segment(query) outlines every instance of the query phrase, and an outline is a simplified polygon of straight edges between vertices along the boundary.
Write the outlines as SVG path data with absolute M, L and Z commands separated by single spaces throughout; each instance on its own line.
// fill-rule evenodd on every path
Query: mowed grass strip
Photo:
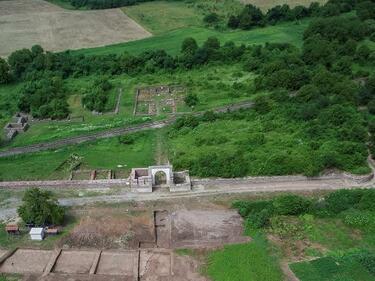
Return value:
M 134 140 L 134 144 L 121 144 L 117 138 L 113 138 L 102 140 L 96 142 L 66 147 L 66 148 L 53 151 L 48 151 L 5 158 L 0 158 L 0 180 L 4 181 L 19 180 L 35 180 L 58 179 L 67 179 L 70 173 L 70 170 L 58 169 L 60 165 L 70 157 L 74 153 L 83 157 L 80 169 L 119 169 L 118 165 L 122 165 L 121 170 L 128 170 L 134 167 L 141 167 L 153 164 L 154 158 L 155 136 L 153 131 L 146 131 L 137 134 L 133 134 Z

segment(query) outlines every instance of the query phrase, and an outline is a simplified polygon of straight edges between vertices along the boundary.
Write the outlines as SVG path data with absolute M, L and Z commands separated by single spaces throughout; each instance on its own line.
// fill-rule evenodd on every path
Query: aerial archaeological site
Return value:
M 0 281 L 375 281 L 375 0 L 0 0 Z

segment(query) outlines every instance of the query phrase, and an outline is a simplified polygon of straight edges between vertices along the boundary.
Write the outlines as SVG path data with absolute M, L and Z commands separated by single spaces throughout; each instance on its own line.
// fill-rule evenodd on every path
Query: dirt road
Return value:
M 329 190 L 335 190 L 345 188 L 374 188 L 374 180 L 362 184 L 348 179 L 320 179 L 310 180 L 306 180 L 276 181 L 272 182 L 262 181 L 263 182 L 230 181 L 218 183 L 213 180 L 204 185 L 198 184 L 194 185 L 192 191 L 186 192 L 172 193 L 165 191 L 150 193 L 134 193 L 125 188 L 121 194 L 113 195 L 106 195 L 93 197 L 65 198 L 59 200 L 62 205 L 69 206 L 76 206 L 99 203 L 100 202 L 112 203 L 129 202 L 138 202 L 172 200 L 182 198 L 195 198 L 220 195 L 241 194 L 254 194 L 270 192 L 296 192 Z M 13 202 L 13 208 L 9 209 L 0 209 L 0 220 L 5 220 L 16 216 L 16 207 L 20 202 Z

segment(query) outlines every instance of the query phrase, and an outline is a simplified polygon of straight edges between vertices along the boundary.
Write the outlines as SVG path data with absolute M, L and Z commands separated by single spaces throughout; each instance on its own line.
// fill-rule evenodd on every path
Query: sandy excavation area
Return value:
M 44 1 L 40 0 L 2 0 L 0 3 L 0 56 L 6 56 L 15 50 L 23 48 L 29 48 L 36 44 L 41 45 L 45 50 L 52 51 L 61 51 L 69 49 L 75 49 L 95 47 L 136 40 L 151 36 L 151 34 L 138 24 L 126 15 L 119 9 L 98 10 L 90 11 L 82 11 L 66 10 Z

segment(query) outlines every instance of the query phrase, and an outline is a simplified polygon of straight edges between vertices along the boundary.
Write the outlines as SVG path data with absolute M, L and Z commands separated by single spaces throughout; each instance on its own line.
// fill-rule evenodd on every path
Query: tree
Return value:
M 185 103 L 190 107 L 192 107 L 196 105 L 197 105 L 198 101 L 199 101 L 197 95 L 192 93 L 188 94 L 184 99 Z
M 257 7 L 251 4 L 249 4 L 245 6 L 245 7 L 242 11 L 239 16 L 239 26 L 243 29 L 250 29 L 255 26 L 264 26 L 264 16 L 261 10 Z
M 27 190 L 24 195 L 22 200 L 23 204 L 18 208 L 18 213 L 19 215 L 25 223 L 33 224 L 39 226 L 43 226 L 51 224 L 61 224 L 64 219 L 65 211 L 63 207 L 59 206 L 58 201 L 50 191 L 44 191 L 37 188 L 33 188 Z
M 181 53 L 185 55 L 194 55 L 198 48 L 198 45 L 195 39 L 191 37 L 187 37 L 189 38 L 185 38 L 182 44 L 181 49 Z
M 367 45 L 363 45 L 358 48 L 356 53 L 356 57 L 359 61 L 364 62 L 369 58 L 371 51 Z
M 356 11 L 358 16 L 361 20 L 375 19 L 375 3 L 374 3 L 370 1 L 365 1 L 358 3 L 356 7 Z
M 214 13 L 210 13 L 206 15 L 203 19 L 204 22 L 209 25 L 215 25 L 219 22 L 219 18 L 218 14 L 217 14 L 213 12 Z
M 239 20 L 237 16 L 231 15 L 229 18 L 227 25 L 229 28 L 236 29 L 239 27 Z
M 10 72 L 10 68 L 8 64 L 4 59 L 0 58 L 0 84 L 4 84 L 9 82 L 11 79 Z
M 14 52 L 9 56 L 8 61 L 12 71 L 17 78 L 20 78 L 27 68 L 31 63 L 33 59 L 33 57 L 31 51 L 27 49 L 22 49 Z

